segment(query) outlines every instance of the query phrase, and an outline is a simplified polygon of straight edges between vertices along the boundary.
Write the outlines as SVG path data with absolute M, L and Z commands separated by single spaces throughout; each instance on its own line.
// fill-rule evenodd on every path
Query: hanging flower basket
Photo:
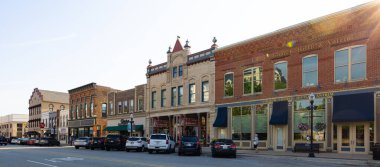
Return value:
M 317 131 L 322 131 L 326 128 L 326 124 L 324 123 L 318 122 L 320 123 L 316 123 L 315 128 Z
M 299 123 L 298 125 L 298 129 L 301 131 L 307 131 L 309 129 L 309 125 L 308 125 L 304 123 Z

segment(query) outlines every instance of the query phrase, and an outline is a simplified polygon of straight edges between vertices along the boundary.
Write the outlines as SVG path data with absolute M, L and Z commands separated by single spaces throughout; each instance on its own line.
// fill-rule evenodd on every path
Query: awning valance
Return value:
M 370 121 L 374 121 L 374 93 L 363 93 L 359 94 L 343 95 L 333 97 L 333 116 L 332 121 L 335 122 L 357 122 Z
M 288 102 L 286 101 L 280 101 L 276 102 L 273 102 L 273 109 L 271 117 L 269 124 L 272 125 L 284 125 L 288 124 Z
M 131 129 L 130 125 L 122 125 L 120 126 L 109 126 L 104 129 L 106 131 L 129 131 L 130 133 Z M 143 131 L 143 125 L 134 125 L 133 127 L 133 131 Z
M 227 127 L 227 123 L 228 113 L 227 107 L 219 107 L 217 112 L 217 116 L 213 125 L 213 127 Z

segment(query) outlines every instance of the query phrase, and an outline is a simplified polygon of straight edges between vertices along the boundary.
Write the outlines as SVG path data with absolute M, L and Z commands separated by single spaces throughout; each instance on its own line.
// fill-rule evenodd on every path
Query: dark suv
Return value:
M 179 146 L 178 155 L 180 156 L 184 154 L 191 153 L 200 156 L 202 152 L 201 146 L 199 141 L 198 137 L 194 136 L 183 136 L 181 139 L 180 145 Z
M 104 144 L 105 138 L 103 137 L 94 137 L 90 139 L 90 146 L 91 150 L 94 150 L 96 148 L 101 148 L 103 151 L 105 148 L 105 142 Z
M 105 143 L 105 148 L 108 152 L 109 151 L 114 148 L 116 148 L 118 150 L 125 150 L 125 146 L 127 138 L 128 137 L 126 137 L 122 135 L 107 135 Z
M 7 139 L 5 137 L 1 136 L 0 137 L 0 145 L 7 145 L 8 143 Z

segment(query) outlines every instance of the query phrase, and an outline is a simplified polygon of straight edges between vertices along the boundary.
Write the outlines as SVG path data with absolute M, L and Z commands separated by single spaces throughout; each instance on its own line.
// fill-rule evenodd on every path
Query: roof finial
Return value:
M 217 40 L 215 36 L 212 41 L 213 43 L 214 44 L 210 47 L 214 48 L 217 48 L 219 46 L 216 44 Z
M 151 59 L 150 58 L 148 62 L 149 64 L 150 67 L 152 63 Z
M 177 36 L 177 39 L 180 39 L 180 36 Z
M 169 46 L 167 53 L 167 54 L 171 53 L 171 46 Z
M 187 38 L 186 43 L 184 46 L 184 48 L 188 49 L 192 47 L 189 46 L 189 42 Z

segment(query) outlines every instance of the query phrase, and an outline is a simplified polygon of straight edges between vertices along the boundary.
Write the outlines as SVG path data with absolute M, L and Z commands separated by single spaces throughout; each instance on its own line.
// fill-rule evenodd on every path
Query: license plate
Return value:
M 159 141 L 154 142 L 157 144 L 158 144 L 161 142 Z
M 112 143 L 115 142 L 111 140 L 110 142 Z
M 96 143 L 97 143 L 97 141 L 93 142 Z
M 191 143 L 187 143 L 186 146 L 192 146 L 192 144 Z
M 223 149 L 228 149 L 228 146 L 223 146 Z

